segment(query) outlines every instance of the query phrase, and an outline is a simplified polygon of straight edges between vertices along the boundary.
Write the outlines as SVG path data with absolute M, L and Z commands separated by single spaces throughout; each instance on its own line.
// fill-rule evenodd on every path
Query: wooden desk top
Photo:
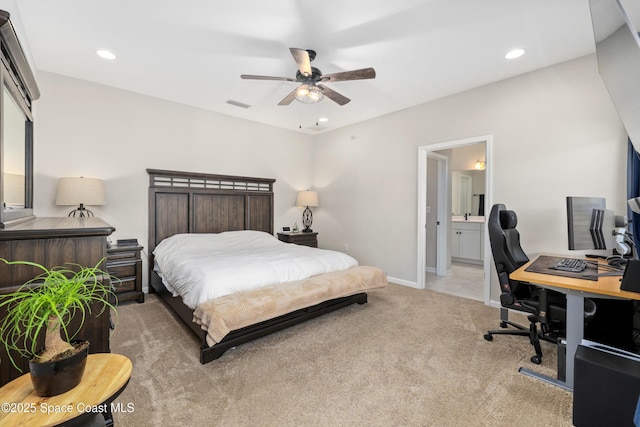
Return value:
M 123 389 L 129 380 L 132 370 L 132 363 L 128 358 L 122 355 L 106 353 L 88 355 L 85 371 L 80 384 L 68 392 L 53 397 L 39 397 L 34 392 L 29 373 L 23 375 L 0 388 L 0 423 L 3 427 L 18 426 L 53 426 L 70 420 L 87 412 L 97 413 L 106 413 L 106 407 L 99 407 Z
M 525 271 L 529 266 L 535 262 L 536 259 L 530 261 L 509 275 L 511 279 L 542 285 L 584 292 L 594 294 L 632 300 L 640 300 L 640 293 L 626 291 L 620 290 L 621 276 L 607 276 L 599 277 L 597 281 L 579 279 L 563 276 L 557 276 L 552 274 L 548 274 L 529 272 Z

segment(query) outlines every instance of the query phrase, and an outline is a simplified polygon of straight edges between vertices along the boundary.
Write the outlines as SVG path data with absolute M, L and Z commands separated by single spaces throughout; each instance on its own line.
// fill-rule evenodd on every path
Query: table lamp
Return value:
M 312 213 L 310 207 L 318 207 L 318 197 L 317 192 L 308 190 L 298 192 L 296 202 L 296 206 L 304 206 L 305 208 L 302 218 L 303 218 L 302 223 L 303 221 L 304 228 L 301 232 L 310 232 L 314 231 L 309 227 L 311 227 L 313 218 Z
M 68 216 L 90 217 L 94 216 L 93 212 L 85 208 L 85 205 L 96 206 L 104 205 L 106 201 L 103 182 L 101 179 L 80 177 L 64 177 L 59 179 L 57 190 L 56 201 L 56 205 L 77 205 L 78 207 L 70 212 Z

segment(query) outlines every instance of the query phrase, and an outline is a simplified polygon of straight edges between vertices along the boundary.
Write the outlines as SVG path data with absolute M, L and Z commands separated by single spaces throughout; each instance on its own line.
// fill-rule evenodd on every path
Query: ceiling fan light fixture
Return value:
M 321 89 L 317 85 L 302 84 L 296 89 L 295 94 L 295 99 L 301 103 L 310 104 L 316 103 L 320 101 L 325 97 Z

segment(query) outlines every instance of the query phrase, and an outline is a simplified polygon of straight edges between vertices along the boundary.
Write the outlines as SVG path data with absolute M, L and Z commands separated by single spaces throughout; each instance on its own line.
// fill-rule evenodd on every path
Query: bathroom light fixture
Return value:
M 301 103 L 310 104 L 316 103 L 320 101 L 324 98 L 324 95 L 320 88 L 314 84 L 302 84 L 296 89 L 295 94 L 295 99 Z
M 486 167 L 486 162 L 484 161 L 478 160 L 475 162 L 474 169 L 479 170 L 484 170 Z
M 525 50 L 521 48 L 515 48 L 508 52 L 505 56 L 506 59 L 515 59 L 521 56 L 525 53 Z
M 114 60 L 116 59 L 116 55 L 110 51 L 102 49 L 98 50 L 96 52 L 97 55 L 104 59 L 110 60 Z

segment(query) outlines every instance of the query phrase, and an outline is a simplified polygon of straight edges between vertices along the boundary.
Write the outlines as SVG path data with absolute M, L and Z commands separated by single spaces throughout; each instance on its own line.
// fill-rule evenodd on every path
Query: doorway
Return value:
M 491 206 L 492 175 L 490 166 L 492 162 L 492 135 L 482 136 L 450 141 L 418 147 L 418 216 L 417 233 L 418 237 L 417 260 L 417 288 L 426 289 L 427 265 L 427 253 L 436 251 L 436 273 L 439 277 L 453 275 L 455 270 L 463 272 L 459 274 L 469 274 L 468 267 L 482 272 L 482 299 L 486 305 L 490 302 L 490 246 L 484 222 L 479 227 L 486 237 L 482 241 L 479 249 L 484 255 L 483 260 L 477 262 L 478 266 L 460 266 L 456 263 L 452 265 L 452 250 L 457 242 L 451 242 L 452 228 L 452 201 L 450 197 L 451 173 L 450 156 L 445 155 L 448 150 L 482 144 L 484 145 L 484 159 L 477 159 L 485 165 L 484 182 L 484 194 L 473 201 L 472 212 L 465 212 L 473 217 L 484 213 L 487 206 Z M 433 179 L 437 179 L 438 204 L 434 209 L 432 192 L 434 187 Z M 437 227 L 429 226 L 429 221 L 433 222 L 434 210 L 437 214 Z M 437 239 L 432 238 L 435 232 Z M 470 191 L 466 188 L 462 193 Z M 461 206 L 469 206 L 466 202 Z M 439 172 L 433 171 L 434 166 Z

